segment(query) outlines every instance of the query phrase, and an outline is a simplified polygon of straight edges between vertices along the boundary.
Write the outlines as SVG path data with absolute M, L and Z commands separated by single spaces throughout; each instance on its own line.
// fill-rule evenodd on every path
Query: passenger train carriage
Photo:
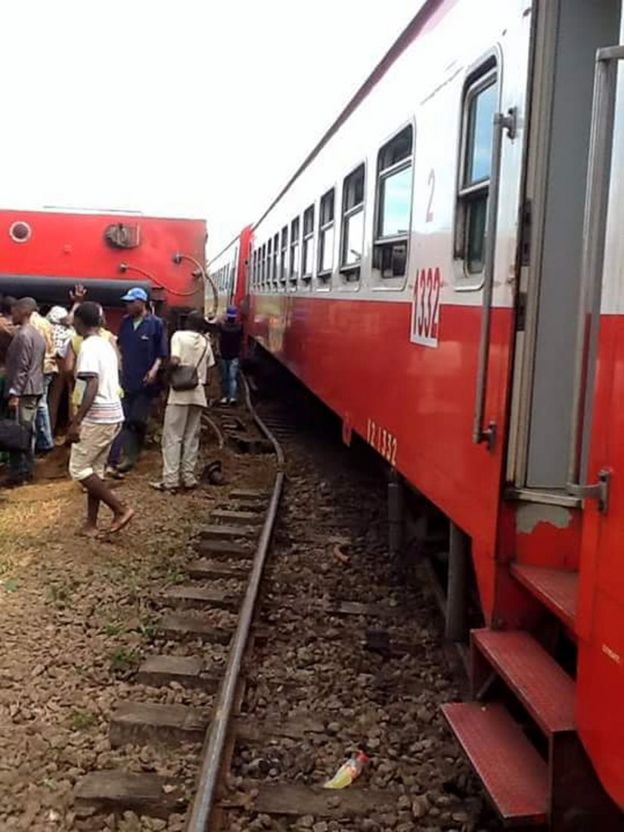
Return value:
M 209 264 L 209 284 L 206 288 L 205 310 L 208 315 L 224 315 L 228 306 L 246 307 L 247 283 L 247 270 L 252 230 L 250 226 L 244 229 L 233 245 L 228 246 Z
M 618 0 L 432 0 L 422 8 L 247 236 L 219 255 L 214 269 L 233 255 L 245 257 L 250 333 L 342 417 L 346 440 L 354 430 L 372 444 L 407 484 L 431 501 L 450 520 L 449 620 L 462 622 L 466 551 L 470 552 L 486 627 L 470 635 L 475 702 L 445 705 L 445 715 L 508 826 L 544 824 L 554 830 L 624 830 L 624 430 L 623 413 L 624 311 L 624 106 L 620 73 L 622 7 Z

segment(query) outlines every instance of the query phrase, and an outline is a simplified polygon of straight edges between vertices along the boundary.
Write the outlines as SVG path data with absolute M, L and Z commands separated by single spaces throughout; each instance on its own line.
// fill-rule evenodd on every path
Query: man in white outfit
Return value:
M 161 482 L 150 484 L 159 491 L 174 492 L 180 489 L 191 490 L 197 486 L 196 469 L 198 458 L 202 410 L 207 406 L 205 388 L 208 378 L 208 369 L 216 364 L 209 339 L 204 333 L 205 322 L 200 312 L 192 311 L 187 318 L 185 330 L 175 332 L 171 340 L 170 360 L 173 375 L 176 367 L 196 368 L 197 385 L 189 389 L 176 389 L 170 386 L 165 413 L 162 439 L 163 477 Z

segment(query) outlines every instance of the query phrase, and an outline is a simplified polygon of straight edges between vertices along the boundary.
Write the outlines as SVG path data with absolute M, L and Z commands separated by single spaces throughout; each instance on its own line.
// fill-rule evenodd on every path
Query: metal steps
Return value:
M 496 703 L 485 705 L 478 703 L 451 703 L 442 706 L 442 712 L 489 795 L 500 816 L 507 826 L 523 826 L 544 824 L 547 820 L 549 799 L 548 767 L 518 725 L 501 704 Z
M 575 683 L 530 634 L 524 631 L 498 631 L 483 629 L 472 632 L 473 645 L 485 658 L 521 702 L 544 733 L 548 735 L 561 731 L 573 731 L 575 727 L 574 713 L 575 695 Z
M 541 567 L 518 563 L 514 563 L 510 566 L 512 575 L 566 625 L 573 632 L 576 614 L 578 586 L 578 572 Z

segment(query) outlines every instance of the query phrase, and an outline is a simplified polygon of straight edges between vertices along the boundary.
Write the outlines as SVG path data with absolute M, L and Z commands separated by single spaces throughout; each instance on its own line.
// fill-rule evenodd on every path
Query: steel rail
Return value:
M 209 426 L 217 437 L 218 445 L 219 449 L 223 449 L 225 445 L 225 437 L 223 432 L 216 422 L 210 417 L 205 413 L 202 416 L 202 421 Z
M 284 480 L 283 466 L 285 461 L 283 450 L 275 437 L 252 406 L 248 382 L 243 376 L 246 404 L 256 424 L 274 447 L 278 468 L 269 507 L 257 546 L 244 599 L 240 610 L 238 624 L 231 645 L 224 677 L 220 689 L 213 717 L 207 730 L 202 753 L 202 761 L 198 777 L 196 792 L 186 826 L 187 832 L 206 832 L 214 804 L 221 769 L 223 752 L 230 722 L 243 658 L 247 643 L 263 571 L 276 518 Z

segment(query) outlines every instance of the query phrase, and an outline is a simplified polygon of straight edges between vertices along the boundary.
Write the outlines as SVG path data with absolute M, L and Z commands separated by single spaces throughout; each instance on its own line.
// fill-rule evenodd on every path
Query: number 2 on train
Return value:
M 426 346 L 434 347 L 438 345 L 440 288 L 441 284 L 440 268 L 431 268 L 421 269 L 417 275 L 414 295 L 412 341 Z

